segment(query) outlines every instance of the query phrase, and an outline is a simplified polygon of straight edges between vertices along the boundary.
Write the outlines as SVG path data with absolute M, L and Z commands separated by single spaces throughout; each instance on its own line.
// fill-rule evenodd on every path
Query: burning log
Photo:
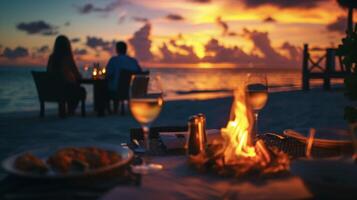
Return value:
M 290 161 L 288 155 L 274 147 L 270 148 L 267 148 L 262 140 L 258 140 L 255 147 L 257 152 L 256 156 L 252 157 L 245 157 L 241 156 L 236 158 L 234 161 L 230 161 L 229 163 L 225 162 L 224 156 L 224 152 L 221 144 L 212 144 L 207 146 L 205 153 L 202 153 L 195 156 L 190 156 L 189 161 L 192 166 L 201 172 L 211 172 L 215 173 L 219 175 L 226 176 L 241 177 L 251 175 L 269 175 L 286 172 L 289 170 Z
M 224 176 L 232 176 L 239 177 L 252 174 L 265 175 L 288 171 L 290 162 L 288 155 L 276 148 L 267 148 L 263 141 L 259 140 L 254 144 L 252 137 L 252 122 L 254 122 L 252 112 L 249 106 L 247 106 L 244 89 L 235 91 L 235 100 L 232 109 L 232 113 L 234 113 L 234 118 L 228 122 L 227 126 L 221 130 L 222 140 L 216 140 L 211 144 L 207 146 L 204 152 L 194 156 L 190 156 L 189 160 L 192 165 L 200 171 L 204 172 L 211 171 Z

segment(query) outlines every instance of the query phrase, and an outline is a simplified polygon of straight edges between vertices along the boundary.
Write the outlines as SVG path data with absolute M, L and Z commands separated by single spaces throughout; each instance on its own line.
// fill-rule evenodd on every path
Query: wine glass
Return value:
M 143 141 L 142 141 L 145 151 L 150 151 L 150 144 L 149 139 L 150 125 L 158 116 L 162 108 L 164 102 L 163 95 L 163 90 L 159 76 L 140 74 L 131 76 L 129 99 L 129 106 L 132 114 L 136 121 L 141 124 L 143 132 Z
M 266 74 L 262 73 L 261 74 L 255 73 L 251 74 L 248 74 L 246 82 L 246 87 L 245 87 L 247 99 L 254 112 L 255 121 L 254 124 L 255 122 L 254 130 L 255 128 L 255 133 L 258 134 L 258 121 L 259 111 L 264 108 L 268 99 L 268 87 Z

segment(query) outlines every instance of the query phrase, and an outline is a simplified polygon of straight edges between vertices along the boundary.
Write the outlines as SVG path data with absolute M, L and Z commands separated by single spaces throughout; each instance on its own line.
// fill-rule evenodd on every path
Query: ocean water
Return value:
M 269 87 L 269 92 L 295 90 L 301 87 L 301 70 L 278 70 L 238 69 L 202 69 L 180 68 L 150 68 L 152 74 L 160 75 L 167 100 L 192 99 L 207 99 L 228 96 L 232 94 L 231 90 L 244 81 L 247 73 L 259 72 L 263 72 L 267 74 Z M 31 70 L 43 71 L 46 69 L 42 67 L 0 67 L 0 113 L 24 111 L 39 110 L 39 104 L 36 89 L 31 74 Z M 87 105 L 93 104 L 93 90 L 91 86 L 86 85 L 87 95 Z M 57 104 L 46 104 L 46 108 L 56 108 Z

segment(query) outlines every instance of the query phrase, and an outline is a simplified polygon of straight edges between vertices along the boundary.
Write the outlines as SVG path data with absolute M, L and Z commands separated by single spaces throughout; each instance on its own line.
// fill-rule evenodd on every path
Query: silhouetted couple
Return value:
M 75 63 L 69 39 L 65 35 L 61 35 L 56 38 L 52 54 L 49 57 L 47 68 L 48 73 L 54 73 L 62 83 L 64 87 L 66 99 L 71 99 L 67 102 L 68 114 L 74 114 L 75 110 L 79 103 L 80 99 L 85 98 L 86 92 L 84 88 L 80 86 L 81 76 L 77 67 Z M 117 93 L 120 71 L 124 69 L 130 71 L 136 72 L 140 72 L 141 68 L 136 60 L 127 55 L 127 45 L 123 42 L 118 42 L 116 45 L 117 56 L 113 56 L 109 61 L 107 65 L 107 73 L 106 77 L 108 84 L 108 93 Z

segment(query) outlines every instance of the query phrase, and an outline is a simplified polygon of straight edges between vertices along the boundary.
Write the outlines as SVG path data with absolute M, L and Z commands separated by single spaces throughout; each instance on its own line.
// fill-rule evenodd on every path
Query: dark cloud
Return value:
M 234 32 L 230 32 L 229 30 L 229 27 L 227 23 L 225 21 L 224 22 L 220 16 L 216 18 L 216 23 L 222 30 L 222 36 L 235 36 L 238 35 Z
M 16 28 L 21 31 L 25 31 L 28 34 L 33 35 L 31 34 L 49 35 L 56 35 L 58 34 L 57 27 L 54 26 L 44 21 L 40 20 L 40 21 L 29 22 L 29 23 L 22 22 L 18 24 L 17 24 Z
M 326 49 L 326 48 L 318 46 L 312 46 L 314 47 L 310 47 L 309 50 L 312 51 L 325 51 Z
M 111 43 L 108 41 L 106 41 L 103 39 L 102 38 L 93 36 L 94 37 L 88 36 L 87 37 L 86 45 L 91 48 L 95 49 L 99 47 L 104 47 L 109 45 Z
M 115 47 L 114 49 L 114 47 L 116 42 L 115 41 L 111 41 L 109 45 L 105 46 L 102 47 L 103 50 L 111 54 L 115 53 L 114 52 Z
M 122 24 L 126 19 L 127 16 L 124 14 L 123 14 L 119 16 L 118 19 L 118 24 Z
M 170 45 L 178 52 L 173 52 L 168 48 L 168 44 L 164 43 L 159 49 L 161 53 L 162 57 L 161 62 L 168 63 L 194 63 L 199 61 L 199 59 L 195 53 L 194 50 L 195 49 L 191 46 L 185 45 L 181 45 L 177 44 L 176 40 L 171 40 L 169 41 L 169 45 Z
M 250 64 L 259 66 L 280 67 L 296 67 L 300 65 L 301 55 L 301 49 L 287 42 L 283 43 L 280 47 L 276 48 L 272 46 L 271 41 L 267 32 L 260 32 L 260 31 L 244 29 L 242 34 L 239 35 L 247 38 L 253 42 L 253 50 L 247 53 L 237 46 L 228 47 L 222 44 L 216 39 L 211 39 L 204 45 L 205 51 L 205 57 L 199 58 L 196 54 L 193 46 L 178 43 L 183 39 L 182 35 L 178 35 L 175 39 L 170 40 L 159 47 L 160 59 L 154 57 L 150 50 L 152 43 L 150 39 L 151 23 L 147 23 L 141 28 L 135 32 L 129 42 L 134 51 L 137 58 L 142 61 L 159 61 L 163 63 L 196 63 L 200 62 L 223 63 L 236 63 L 249 65 Z M 227 35 L 231 32 L 227 31 Z
M 36 52 L 41 54 L 49 52 L 49 50 L 50 50 L 48 45 L 44 45 L 42 46 L 38 48 L 37 48 Z
M 213 38 L 205 44 L 205 57 L 200 60 L 201 62 L 222 63 L 226 62 L 231 63 L 236 63 L 248 65 L 251 64 L 262 66 L 270 65 L 268 67 L 295 67 L 299 66 L 301 57 L 301 49 L 287 42 L 283 43 L 280 48 L 276 49 L 272 47 L 271 42 L 269 36 L 267 32 L 261 32 L 254 30 L 250 30 L 244 29 L 242 36 L 247 38 L 253 42 L 253 50 L 247 53 L 237 46 L 233 46 L 229 47 L 225 46 L 219 42 L 219 40 Z M 287 54 L 282 55 L 278 52 L 279 49 Z
M 327 0 L 243 0 L 243 2 L 247 7 L 252 8 L 261 6 L 270 5 L 275 6 L 281 8 L 312 8 L 318 6 L 319 3 L 329 1 Z
M 216 20 L 217 25 L 220 27 L 221 27 L 222 31 L 222 35 L 227 35 L 228 33 L 228 28 L 229 28 L 227 23 L 222 20 L 221 17 L 217 17 Z
M 183 40 L 182 34 L 159 47 L 159 52 L 161 55 L 161 59 L 154 58 L 154 56 L 150 50 L 152 42 L 150 39 L 151 23 L 147 23 L 141 28 L 135 32 L 129 42 L 134 51 L 137 58 L 142 61 L 159 61 L 165 63 L 195 63 L 199 62 L 226 63 L 253 64 L 263 66 L 269 65 L 269 67 L 296 67 L 300 65 L 301 55 L 301 49 L 287 42 L 283 43 L 279 48 L 274 48 L 267 32 L 260 32 L 260 31 L 244 29 L 242 34 L 239 35 L 247 38 L 253 42 L 253 50 L 248 53 L 244 51 L 238 46 L 227 47 L 222 44 L 216 39 L 211 39 L 204 45 L 205 49 L 205 57 L 200 59 L 195 52 L 193 46 L 181 44 L 177 41 Z M 226 34 L 230 34 L 228 26 Z
M 263 19 L 264 24 L 265 23 L 275 23 L 276 21 L 276 19 L 272 18 L 274 17 L 269 16 Z
M 132 19 L 137 22 L 148 23 L 149 22 L 148 18 L 140 17 L 133 17 Z
M 85 4 L 81 6 L 77 6 L 77 9 L 79 13 L 84 14 L 88 14 L 96 12 L 101 13 L 105 13 L 113 11 L 117 8 L 122 5 L 122 2 L 118 0 L 116 0 L 103 7 L 95 6 L 94 4 L 90 3 Z
M 145 61 L 151 60 L 153 59 L 153 55 L 150 50 L 152 42 L 150 39 L 151 28 L 151 24 L 149 23 L 147 23 L 137 31 L 134 34 L 129 40 L 129 42 L 133 48 L 133 49 L 135 52 L 136 57 L 140 60 Z
M 277 52 L 277 50 L 272 47 L 268 35 L 268 33 L 256 31 L 255 30 L 251 31 L 246 29 L 245 28 L 243 36 L 247 37 L 254 43 L 253 52 L 247 53 L 237 46 L 227 47 L 221 44 L 218 40 L 213 38 L 205 44 L 205 52 L 206 56 L 201 60 L 205 62 L 220 63 L 227 62 L 232 63 L 261 65 L 269 65 L 269 67 L 295 67 L 299 66 L 301 55 L 301 49 L 298 48 L 286 42 L 279 48 L 287 52 L 288 56 L 284 56 Z M 259 50 L 259 54 L 255 52 Z
M 242 34 L 238 34 L 252 41 L 253 45 L 253 50 L 247 53 L 237 46 L 227 47 L 214 38 L 210 40 L 204 45 L 205 49 L 205 57 L 200 59 L 196 54 L 193 47 L 189 45 L 179 44 L 179 40 L 183 40 L 183 37 L 180 33 L 176 38 L 164 43 L 159 49 L 159 53 L 161 54 L 161 59 L 155 58 L 150 49 L 152 45 L 152 42 L 150 38 L 151 29 L 151 25 L 148 21 L 140 29 L 135 32 L 128 42 L 133 49 L 136 57 L 141 61 L 159 61 L 165 63 L 192 63 L 203 62 L 222 63 L 227 62 L 243 64 L 254 64 L 262 66 L 279 67 L 295 67 L 300 65 L 301 55 L 301 49 L 287 42 L 283 43 L 279 48 L 274 48 L 267 32 L 260 32 L 260 31 L 244 29 Z M 101 49 L 105 50 L 113 46 L 114 43 L 98 37 L 87 37 L 87 46 L 96 50 Z M 225 30 L 225 35 L 238 35 L 229 31 L 228 25 Z M 76 50 L 75 54 L 85 54 L 87 51 L 80 52 Z M 222 18 L 217 20 L 218 21 L 223 22 Z
M 3 57 L 10 59 L 15 59 L 29 56 L 29 52 L 28 49 L 27 49 L 23 47 L 19 46 L 14 49 L 12 49 L 8 47 L 5 48 L 2 54 L 2 58 Z
M 302 52 L 301 48 L 299 48 L 293 45 L 288 42 L 284 42 L 282 46 L 281 45 L 281 49 L 285 50 L 286 51 L 287 51 L 290 60 L 298 62 L 301 56 Z
M 108 51 L 106 52 L 112 53 L 113 51 L 113 47 L 115 43 L 115 41 L 107 41 L 99 37 L 94 37 L 96 36 L 90 37 L 92 36 L 87 36 L 87 38 L 86 45 L 91 48 L 95 50 L 99 50 Z
M 343 16 L 339 16 L 341 17 L 338 17 L 335 21 L 331 23 L 326 26 L 327 30 L 332 32 L 345 33 L 347 28 L 347 18 Z
M 70 21 L 68 21 L 64 23 L 64 26 L 70 26 L 71 25 Z
M 168 14 L 165 18 L 169 20 L 176 21 L 180 21 L 184 20 L 184 17 L 180 15 L 176 14 Z
M 80 38 L 76 37 L 77 38 L 73 38 L 70 40 L 73 44 L 74 43 L 80 42 Z
M 267 60 L 267 61 L 271 61 L 279 63 L 281 62 L 282 63 L 287 61 L 287 59 L 281 55 L 272 47 L 270 39 L 268 35 L 268 32 L 262 32 L 254 30 L 252 31 L 245 29 L 244 30 L 244 35 L 249 38 L 253 42 L 254 46 L 254 48 L 262 53 Z
M 195 3 L 203 3 L 201 4 L 209 3 L 212 1 L 210 0 L 187 0 L 187 1 Z
M 231 62 L 248 63 L 260 61 L 259 57 L 255 55 L 249 55 L 242 50 L 238 47 L 237 46 L 231 47 L 226 47 L 221 44 L 220 44 L 218 40 L 213 38 L 214 39 L 209 40 L 205 46 L 205 51 L 206 55 L 203 59 L 203 61 L 208 62 L 218 63 L 223 62 Z
M 88 53 L 87 49 L 82 48 L 84 49 L 79 49 L 77 48 L 73 51 L 74 55 L 81 56 L 89 54 Z
M 286 57 L 280 54 L 277 50 L 272 47 L 268 32 L 262 32 L 254 30 L 252 31 L 245 29 L 242 31 L 244 32 L 244 36 L 248 37 L 253 43 L 254 47 L 254 49 L 260 52 L 263 56 L 264 63 L 270 65 L 275 65 L 277 66 L 282 65 L 293 66 L 297 66 L 300 54 L 297 49 L 288 43 L 283 44 L 283 45 L 282 49 L 287 50 L 290 57 Z

